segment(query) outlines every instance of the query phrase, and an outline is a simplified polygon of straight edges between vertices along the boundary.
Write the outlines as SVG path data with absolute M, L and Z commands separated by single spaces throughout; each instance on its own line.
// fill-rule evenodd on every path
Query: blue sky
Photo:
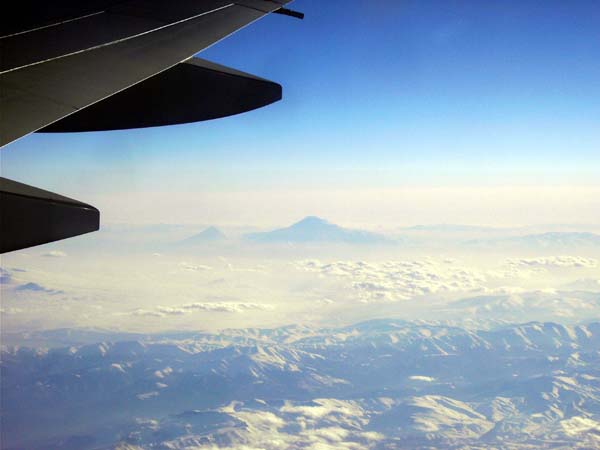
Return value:
M 227 119 L 172 127 L 103 133 L 35 135 L 24 138 L 2 151 L 2 175 L 76 197 L 165 190 L 193 192 L 292 188 L 297 189 L 392 188 L 405 186 L 568 185 L 596 185 L 600 167 L 600 57 L 600 4 L 596 1 L 335 1 L 296 0 L 291 6 L 306 13 L 304 22 L 281 16 L 267 17 L 204 52 L 200 56 L 280 82 L 284 87 L 284 100 L 263 109 Z

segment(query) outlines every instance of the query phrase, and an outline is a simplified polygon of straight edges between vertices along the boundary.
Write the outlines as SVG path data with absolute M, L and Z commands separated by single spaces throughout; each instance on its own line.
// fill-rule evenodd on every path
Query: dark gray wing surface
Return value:
M 0 53 L 3 71 L 0 75 L 0 147 L 25 135 L 38 130 L 172 67 L 234 32 L 269 13 L 279 9 L 290 1 L 248 0 L 210 0 L 180 1 L 151 0 L 126 2 L 80 19 L 0 38 Z M 49 35 L 53 36 L 50 45 L 40 45 L 44 50 L 35 51 L 35 43 L 50 39 Z M 30 49 L 20 54 L 18 48 Z
M 282 88 L 279 84 L 198 58 L 192 58 L 94 104 L 65 117 L 42 129 L 38 132 L 66 132 L 99 131 L 151 127 L 202 121 L 225 117 L 245 112 L 262 107 L 282 99 Z
M 99 211 L 92 206 L 60 195 L 0 177 L 0 204 L 2 208 L 0 216 L 0 254 L 11 251 L 75 236 L 99 230 Z

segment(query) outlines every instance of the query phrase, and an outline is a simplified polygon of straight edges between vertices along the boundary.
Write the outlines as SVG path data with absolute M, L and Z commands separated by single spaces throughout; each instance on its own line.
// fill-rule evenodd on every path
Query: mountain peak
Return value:
M 218 228 L 214 226 L 211 226 L 207 228 L 200 233 L 198 234 L 211 235 L 224 237 L 225 236 Z
M 338 227 L 335 225 L 322 218 L 315 216 L 306 216 L 306 217 L 290 226 L 289 228 L 297 229 L 304 228 L 315 228 L 313 229 L 322 228 Z
M 215 226 L 210 226 L 199 233 L 185 239 L 181 243 L 190 244 L 203 243 L 218 242 L 226 240 L 227 236 Z
M 303 224 L 330 224 L 328 221 L 322 218 L 315 216 L 306 216 L 298 222 L 297 221 L 296 225 Z

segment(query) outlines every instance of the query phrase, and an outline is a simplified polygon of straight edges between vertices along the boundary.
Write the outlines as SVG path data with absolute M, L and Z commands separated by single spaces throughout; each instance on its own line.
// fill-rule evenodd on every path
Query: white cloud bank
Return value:
M 67 255 L 67 253 L 60 251 L 54 250 L 56 251 L 51 251 L 44 253 L 41 254 L 42 257 L 59 258 L 68 256 Z
M 390 302 L 406 300 L 429 294 L 457 292 L 477 292 L 483 290 L 486 279 L 485 272 L 456 265 L 451 262 L 438 262 L 428 259 L 418 261 L 386 261 L 382 262 L 348 261 L 325 263 L 318 260 L 310 260 L 297 262 L 295 266 L 300 270 L 316 273 L 323 277 L 334 277 L 347 282 L 361 302 Z
M 174 307 L 170 306 L 157 306 L 152 309 L 137 309 L 130 314 L 136 316 L 160 317 L 184 315 L 199 311 L 206 312 L 231 313 L 241 313 L 249 311 L 269 311 L 274 309 L 273 305 L 268 304 L 233 302 L 197 302 Z
M 575 256 L 551 256 L 549 257 L 527 258 L 513 259 L 515 258 L 507 259 L 507 265 L 515 267 L 527 267 L 556 268 L 598 268 L 598 260 L 591 258 L 587 258 Z

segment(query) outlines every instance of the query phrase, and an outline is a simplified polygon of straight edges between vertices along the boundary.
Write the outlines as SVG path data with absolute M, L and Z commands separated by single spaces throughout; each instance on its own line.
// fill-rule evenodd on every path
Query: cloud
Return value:
M 136 397 L 140 400 L 146 400 L 150 399 L 159 395 L 159 392 L 155 391 L 151 391 L 151 392 L 144 393 L 136 395 Z
M 507 259 L 507 265 L 515 267 L 525 267 L 558 268 L 598 268 L 598 260 L 594 259 L 574 256 L 551 256 L 549 257 L 528 258 L 512 259 Z
M 171 306 L 158 306 L 151 310 L 145 309 L 138 309 L 132 312 L 131 315 L 140 316 L 156 317 L 177 316 L 189 314 L 199 311 L 208 312 L 237 313 L 242 313 L 248 311 L 270 311 L 274 309 L 273 305 L 268 304 L 233 302 L 196 302 L 173 307 Z
M 220 302 L 218 303 L 193 303 L 182 306 L 184 309 L 191 310 L 211 311 L 220 312 L 238 313 L 251 310 L 268 311 L 273 309 L 273 306 L 268 304 L 248 303 L 238 303 Z
M 166 315 L 158 311 L 148 310 L 142 309 L 138 309 L 130 313 L 134 316 L 155 317 L 163 317 Z
M 64 252 L 62 251 L 58 251 L 54 250 L 56 251 L 51 251 L 44 253 L 41 254 L 41 256 L 46 257 L 58 258 L 62 257 L 66 257 L 68 255 Z
M 505 260 L 504 264 L 495 270 L 491 270 L 487 272 L 491 278 L 514 279 L 530 279 L 542 276 L 548 273 L 549 270 L 558 269 L 591 269 L 599 267 L 596 259 L 573 256 L 549 256 L 547 257 L 525 258 L 509 258 Z
M 427 376 L 418 375 L 414 375 L 409 377 L 410 380 L 414 381 L 433 382 L 435 381 L 435 378 Z
M 178 265 L 181 270 L 193 272 L 198 271 L 204 271 L 211 270 L 213 269 L 209 266 L 203 265 L 197 265 L 186 262 L 180 262 Z
M 161 370 L 157 370 L 154 372 L 154 376 L 158 378 L 163 379 L 173 373 L 173 369 L 170 367 L 168 366 Z
M 0 268 L 0 284 L 10 284 L 12 281 L 12 276 L 10 272 L 9 271 L 2 268 Z
M 37 283 L 33 282 L 29 282 L 17 286 L 15 289 L 17 291 L 25 291 L 38 292 L 52 294 L 59 294 L 63 293 L 63 291 L 51 289 L 45 287 Z
M 182 315 L 187 313 L 186 309 L 175 307 L 159 306 L 154 310 L 157 312 L 163 315 L 163 316 L 168 315 Z
M 317 299 L 315 303 L 320 306 L 327 306 L 335 304 L 335 301 L 329 298 L 324 298 L 320 299 Z

